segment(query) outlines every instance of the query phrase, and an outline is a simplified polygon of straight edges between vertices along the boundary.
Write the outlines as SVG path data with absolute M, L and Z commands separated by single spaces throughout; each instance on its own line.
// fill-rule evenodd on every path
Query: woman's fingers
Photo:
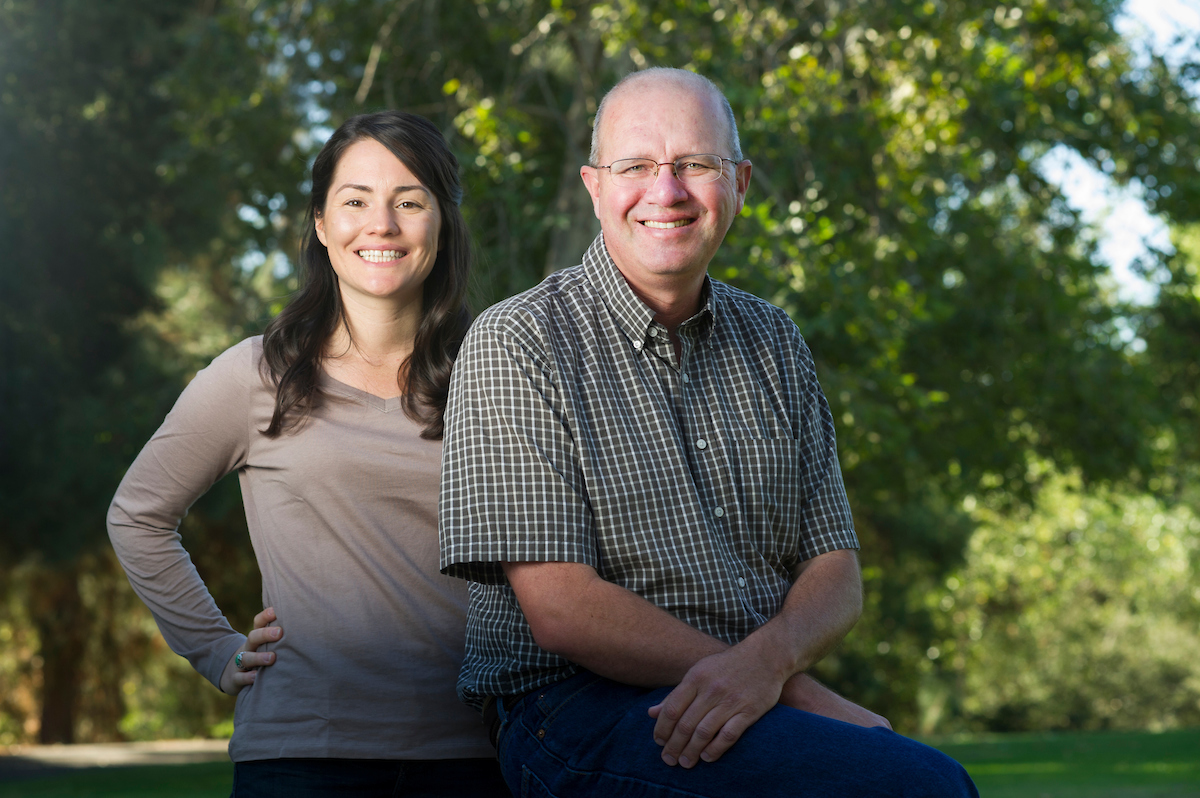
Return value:
M 246 650 L 239 653 L 235 658 L 235 666 L 239 671 L 244 672 L 251 671 L 257 668 L 269 666 L 274 663 L 276 656 L 274 652 L 258 652 Z
M 245 648 L 247 652 L 256 652 L 258 648 L 265 644 L 278 641 L 282 636 L 282 628 L 268 625 L 278 620 L 273 607 L 267 607 L 255 616 L 252 631 L 248 634 Z M 263 662 L 251 667 L 259 667 L 270 664 L 270 662 Z
M 258 651 L 262 646 L 279 641 L 282 637 L 283 631 L 279 626 L 268 626 L 277 620 L 274 608 L 268 607 L 256 615 L 253 623 L 254 627 L 248 635 L 244 646 L 230 660 L 221 678 L 220 686 L 224 692 L 234 694 L 255 682 L 258 670 L 274 664 L 277 655 L 272 651 Z
M 247 640 L 244 647 L 247 652 L 255 652 L 263 645 L 276 642 L 281 639 L 283 630 L 279 627 L 267 627 L 263 628 L 256 628 L 247 635 Z
M 267 607 L 255 616 L 253 623 L 253 629 L 259 629 L 264 628 L 277 619 L 273 607 Z

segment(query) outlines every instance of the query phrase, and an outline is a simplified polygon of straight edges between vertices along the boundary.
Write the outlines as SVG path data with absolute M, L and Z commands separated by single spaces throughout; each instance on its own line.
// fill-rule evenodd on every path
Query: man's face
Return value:
M 697 285 L 743 203 L 749 180 L 750 162 L 734 165 L 723 161 L 721 177 L 712 182 L 699 185 L 681 183 L 669 166 L 660 166 L 656 180 L 650 186 L 629 186 L 614 182 L 609 170 L 585 166 L 581 171 L 603 231 L 607 248 L 621 272 L 638 293 L 647 294 Z M 625 158 L 645 158 L 666 164 L 688 154 L 715 154 L 729 159 L 729 137 L 722 106 L 710 93 L 678 82 L 645 80 L 627 86 L 607 104 L 600 132 L 598 157 L 602 166 Z

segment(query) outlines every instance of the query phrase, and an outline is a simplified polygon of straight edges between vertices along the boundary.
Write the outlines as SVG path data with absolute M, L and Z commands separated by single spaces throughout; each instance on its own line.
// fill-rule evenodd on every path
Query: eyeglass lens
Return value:
M 629 183 L 649 183 L 655 180 L 661 167 L 668 166 L 672 168 L 676 177 L 682 182 L 696 184 L 709 182 L 718 178 L 722 170 L 722 158 L 716 155 L 701 154 L 684 156 L 669 164 L 661 164 L 649 159 L 623 159 L 613 162 L 609 168 L 614 178 Z

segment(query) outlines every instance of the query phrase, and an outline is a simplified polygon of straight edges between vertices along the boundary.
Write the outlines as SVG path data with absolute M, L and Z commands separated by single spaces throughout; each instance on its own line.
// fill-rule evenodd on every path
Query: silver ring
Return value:
M 239 651 L 235 657 L 235 665 L 239 670 L 244 671 L 249 670 L 243 664 L 243 655 L 247 652 L 243 651 Z

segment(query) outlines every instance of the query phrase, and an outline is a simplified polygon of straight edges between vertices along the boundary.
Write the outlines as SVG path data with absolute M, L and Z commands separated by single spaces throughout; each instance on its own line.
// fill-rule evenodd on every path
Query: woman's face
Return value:
M 326 247 L 340 286 L 343 301 L 347 306 L 385 302 L 403 306 L 421 299 L 422 285 L 433 267 L 439 248 L 441 213 L 436 198 L 391 151 L 374 139 L 363 139 L 346 148 L 337 164 L 323 210 L 315 222 L 316 235 Z

